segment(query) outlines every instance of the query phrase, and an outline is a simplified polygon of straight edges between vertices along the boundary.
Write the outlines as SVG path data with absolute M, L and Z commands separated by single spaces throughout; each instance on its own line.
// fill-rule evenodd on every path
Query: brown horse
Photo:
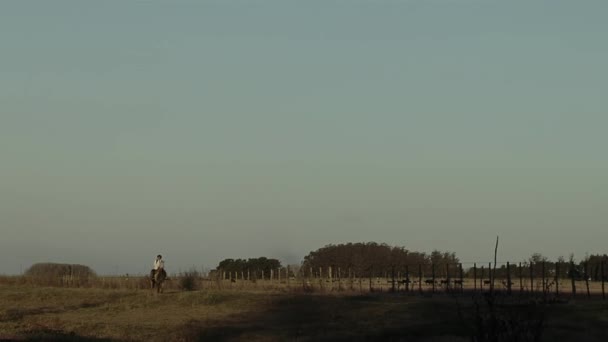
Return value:
M 156 288 L 158 294 L 163 292 L 163 284 L 167 277 L 166 271 L 161 268 L 157 270 L 153 272 L 153 274 L 150 279 L 151 286 L 151 290 L 152 289 Z

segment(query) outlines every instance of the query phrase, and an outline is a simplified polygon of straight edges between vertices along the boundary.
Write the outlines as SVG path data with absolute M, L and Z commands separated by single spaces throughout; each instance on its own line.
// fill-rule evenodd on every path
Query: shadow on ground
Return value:
M 192 320 L 176 331 L 176 339 L 183 341 L 216 341 L 267 340 L 331 341 L 469 341 L 469 335 L 462 325 L 458 323 L 458 313 L 451 308 L 456 307 L 452 301 L 444 298 L 440 301 L 398 296 L 331 296 L 298 295 L 287 298 L 283 297 L 269 302 L 265 310 L 233 316 L 228 320 L 220 321 Z

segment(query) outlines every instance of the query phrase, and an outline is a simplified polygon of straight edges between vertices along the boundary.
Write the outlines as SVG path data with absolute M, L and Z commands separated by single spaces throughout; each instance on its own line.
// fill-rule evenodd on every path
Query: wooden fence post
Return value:
M 483 291 L 484 275 L 484 267 L 482 264 L 481 268 L 480 283 L 480 291 Z
M 534 267 L 532 262 L 529 263 L 530 282 L 530 293 L 534 293 Z
M 446 292 L 450 293 L 450 276 L 449 263 L 446 263 Z
M 572 292 L 572 296 L 573 298 L 576 297 L 576 287 L 574 275 L 574 263 L 572 260 L 570 263 L 570 273 Z
M 560 269 L 560 265 L 559 261 L 556 261 L 555 266 L 555 277 L 554 281 L 555 283 L 555 292 L 556 298 L 559 297 L 559 279 Z
M 495 276 L 494 272 L 492 268 L 492 263 L 490 262 L 488 266 L 488 270 L 490 279 L 490 292 L 491 294 L 494 290 L 494 284 Z
M 523 286 L 523 271 L 522 266 L 520 261 L 519 263 L 519 271 L 518 269 L 519 277 L 520 291 L 520 295 L 523 294 L 524 291 Z
M 590 296 L 589 281 L 588 264 L 587 260 L 584 264 L 584 274 L 586 286 L 587 293 L 587 297 L 590 298 L 591 294 Z
M 391 267 L 391 280 L 392 284 L 391 288 L 391 292 L 396 292 L 395 275 L 395 267 L 393 264 Z
M 419 281 L 418 285 L 420 294 L 422 294 L 422 277 L 423 279 L 422 270 L 422 265 L 420 264 L 418 265 L 419 277 Z
M 320 290 L 323 290 L 323 280 L 322 271 L 322 267 L 319 267 L 319 282 Z
M 435 265 L 434 263 L 430 266 L 432 266 L 432 293 L 435 293 Z
M 463 268 L 462 263 L 459 264 L 460 278 L 460 292 L 463 293 L 464 291 L 464 283 Z
M 475 262 L 473 267 L 474 287 L 474 292 L 476 292 L 477 288 L 477 269 L 476 264 Z
M 604 300 L 606 299 L 605 292 L 605 269 L 604 271 L 605 263 L 603 259 L 601 262 L 601 271 L 600 269 L 601 277 L 601 283 L 602 295 L 602 299 Z
M 541 264 L 541 268 L 542 282 L 541 281 L 543 288 L 543 295 L 546 299 L 547 288 L 546 273 L 545 261 L 543 260 Z
M 510 264 L 508 261 L 506 265 L 507 269 L 507 291 L 508 295 L 510 295 L 512 294 L 511 279 L 511 275 L 510 268 L 511 270 Z
M 409 267 L 407 264 L 405 267 L 405 291 L 408 292 L 409 292 L 410 288 L 410 282 Z

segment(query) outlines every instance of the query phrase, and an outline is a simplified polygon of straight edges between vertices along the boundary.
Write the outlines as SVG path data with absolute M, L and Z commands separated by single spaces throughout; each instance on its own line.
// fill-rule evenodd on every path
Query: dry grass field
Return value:
M 28 285 L 0 285 L 0 339 L 8 340 L 129 341 L 254 341 L 384 340 L 405 341 L 470 341 L 480 328 L 475 322 L 474 302 L 483 304 L 483 299 L 474 300 L 468 295 L 455 296 L 441 295 L 428 296 L 382 293 L 362 294 L 345 291 L 304 293 L 301 289 L 207 289 L 196 291 L 181 291 L 170 288 L 163 294 L 157 295 L 148 290 L 136 289 L 115 289 L 40 287 Z M 560 301 L 541 305 L 526 298 L 524 308 L 506 313 L 507 320 L 526 322 L 530 309 L 542 315 L 542 341 L 566 340 L 589 341 L 604 341 L 608 333 L 608 303 L 600 299 L 588 300 L 581 298 L 574 301 Z

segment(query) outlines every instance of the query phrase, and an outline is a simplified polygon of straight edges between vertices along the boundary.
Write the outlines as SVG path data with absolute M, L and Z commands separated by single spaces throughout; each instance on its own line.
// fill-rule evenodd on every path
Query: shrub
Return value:
M 179 282 L 179 287 L 184 291 L 193 291 L 198 289 L 198 284 L 199 274 L 196 270 L 192 269 L 181 274 Z

